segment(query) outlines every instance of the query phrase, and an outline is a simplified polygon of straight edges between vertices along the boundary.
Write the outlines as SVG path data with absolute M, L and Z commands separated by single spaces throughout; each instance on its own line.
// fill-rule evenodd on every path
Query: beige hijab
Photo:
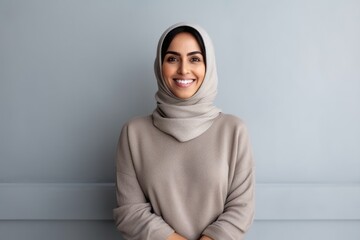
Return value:
M 211 40 L 205 30 L 198 25 L 186 23 L 179 23 L 170 27 L 164 32 L 159 41 L 157 49 L 157 55 L 155 61 L 154 68 L 158 86 L 158 90 L 155 96 L 157 103 L 157 107 L 153 113 L 153 124 L 160 130 L 172 136 L 181 142 L 188 141 L 197 137 L 209 129 L 215 119 L 220 114 L 220 109 L 216 108 L 213 104 L 217 91 L 217 75 L 214 50 Z M 206 56 L 206 72 L 204 80 L 198 91 L 191 97 L 187 99 L 181 99 L 175 96 L 168 88 L 162 75 L 161 49 L 165 36 L 173 29 L 180 26 L 188 26 L 193 28 L 198 31 L 202 38 L 205 46 Z

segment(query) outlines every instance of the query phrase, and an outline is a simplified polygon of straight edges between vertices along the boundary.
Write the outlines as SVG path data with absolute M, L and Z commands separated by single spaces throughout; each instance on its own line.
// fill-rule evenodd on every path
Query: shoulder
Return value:
M 129 120 L 124 124 L 122 128 L 122 132 L 126 133 L 129 136 L 140 136 L 144 134 L 150 133 L 154 128 L 152 121 L 152 116 L 150 115 L 147 116 L 135 117 Z
M 242 171 L 244 169 L 248 169 L 252 168 L 253 164 L 253 159 L 251 145 L 248 130 L 246 125 L 244 121 L 240 118 L 236 116 L 229 114 L 223 114 L 223 120 L 222 128 L 225 129 L 223 137 L 223 142 L 226 142 L 231 145 L 235 146 L 236 158 L 236 163 L 237 164 L 233 165 L 235 173 Z
M 233 141 L 236 139 L 244 139 L 248 138 L 248 130 L 244 120 L 234 115 L 230 114 L 221 113 L 221 114 L 218 119 L 214 125 L 215 134 L 217 134 L 217 136 L 221 136 L 224 139 L 229 139 L 229 137 Z
M 225 121 L 229 123 L 238 124 L 244 124 L 244 121 L 239 117 L 232 114 L 222 113 L 221 112 L 221 117 L 223 121 Z
M 149 116 L 140 116 L 132 118 L 125 122 L 122 127 L 123 130 L 126 129 L 140 128 L 146 126 L 150 124 L 152 124 L 152 119 L 151 115 L 147 115 Z
M 234 129 L 242 129 L 246 130 L 246 125 L 244 121 L 240 118 L 237 116 L 230 114 L 221 113 L 221 115 L 219 119 L 219 124 L 220 122 L 221 127 L 226 127 Z
M 148 128 L 148 127 L 152 125 L 152 120 L 151 115 L 147 115 L 149 116 L 144 116 L 136 117 L 132 118 L 127 121 L 122 125 L 121 130 L 122 133 L 132 131 L 138 129 Z
M 125 123 L 123 127 L 131 128 L 135 128 L 142 127 L 147 125 L 152 124 L 152 119 L 151 115 L 147 115 L 149 116 L 145 116 L 135 117 L 129 120 Z

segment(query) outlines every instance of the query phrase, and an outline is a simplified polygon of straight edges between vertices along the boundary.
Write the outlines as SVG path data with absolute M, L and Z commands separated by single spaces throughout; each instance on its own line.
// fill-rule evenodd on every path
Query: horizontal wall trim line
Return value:
M 115 187 L 114 183 L 0 183 L 0 220 L 112 220 L 112 209 L 116 206 L 115 197 Z M 255 220 L 264 220 L 268 221 L 275 220 L 360 220 L 360 184 L 289 184 L 291 183 L 280 184 L 260 183 L 256 185 L 256 213 Z

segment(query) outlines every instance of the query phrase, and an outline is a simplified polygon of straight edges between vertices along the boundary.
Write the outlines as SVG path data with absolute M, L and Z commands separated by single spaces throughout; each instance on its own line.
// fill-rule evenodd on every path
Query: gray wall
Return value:
M 247 240 L 360 239 L 360 4 L 356 0 L 236 1 L 90 1 L 0 0 L 0 238 L 5 240 L 30 239 L 121 239 L 111 219 L 111 210 L 114 206 L 114 155 L 117 140 L 122 124 L 131 117 L 151 113 L 155 106 L 154 96 L 156 85 L 152 67 L 157 41 L 163 30 L 173 23 L 184 20 L 198 23 L 208 30 L 213 39 L 217 53 L 219 80 L 219 92 L 216 104 L 226 112 L 236 114 L 245 120 L 249 128 L 256 158 L 257 172 L 257 206 L 256 219 Z

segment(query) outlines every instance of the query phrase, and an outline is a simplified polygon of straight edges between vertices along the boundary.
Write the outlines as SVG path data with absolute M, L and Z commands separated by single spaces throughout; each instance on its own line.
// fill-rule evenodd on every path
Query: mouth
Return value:
M 183 88 L 191 86 L 195 81 L 195 79 L 176 79 L 178 78 L 174 79 L 175 82 L 178 87 L 182 87 Z

